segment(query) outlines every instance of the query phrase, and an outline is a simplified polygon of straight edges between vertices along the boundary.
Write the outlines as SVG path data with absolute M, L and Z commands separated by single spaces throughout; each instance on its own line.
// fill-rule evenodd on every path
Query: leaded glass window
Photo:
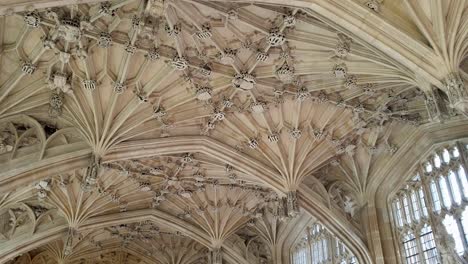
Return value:
M 304 235 L 298 239 L 293 248 L 292 257 L 292 264 L 323 264 L 327 263 L 352 264 L 358 264 L 356 257 L 352 254 L 342 241 L 337 238 L 320 224 L 314 224 L 313 226 L 306 228 Z
M 467 144 L 456 143 L 451 146 L 439 149 L 425 160 L 416 170 L 413 177 L 393 196 L 391 205 L 394 225 L 397 236 L 400 241 L 400 252 L 402 256 L 402 262 L 407 264 L 420 263 L 435 264 L 454 261 L 468 260 L 468 211 L 467 207 L 468 201 L 468 189 L 467 168 L 468 148 Z

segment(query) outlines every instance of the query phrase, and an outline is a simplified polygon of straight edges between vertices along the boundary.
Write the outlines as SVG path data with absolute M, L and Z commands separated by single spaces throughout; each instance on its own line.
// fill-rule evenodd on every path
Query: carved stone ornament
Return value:
M 104 16 L 115 16 L 115 9 L 112 9 L 112 7 L 111 3 L 106 1 L 107 2 L 104 2 L 100 3 L 99 12 L 98 10 L 99 14 L 100 14 Z
M 346 76 L 345 82 L 344 84 L 345 88 L 350 89 L 358 88 L 357 87 L 357 77 L 354 75 L 350 75 Z
M 62 113 L 62 107 L 64 103 L 64 98 L 63 93 L 59 92 L 61 91 L 55 91 L 57 92 L 52 92 L 52 93 L 49 99 L 49 116 L 53 117 L 57 117 L 61 115 Z
M 467 92 L 463 81 L 458 74 L 452 73 L 446 78 L 446 82 L 447 94 L 449 98 L 451 108 L 455 108 L 464 113 L 468 113 L 468 92 Z
M 33 11 L 34 12 L 29 12 L 24 16 L 24 20 L 27 26 L 30 27 L 35 28 L 39 27 L 39 26 L 41 22 L 41 18 L 38 13 Z
M 225 49 L 224 49 L 223 53 L 219 55 L 219 60 L 222 64 L 226 65 L 230 65 L 230 64 L 234 63 L 236 55 L 237 55 L 237 50 L 232 49 L 228 48 L 227 48 Z
M 145 55 L 145 59 L 146 58 L 151 61 L 154 61 L 160 58 L 159 50 L 155 48 L 153 48 L 148 51 L 149 52 Z
M 381 6 L 382 0 L 370 0 L 365 3 L 365 4 L 368 8 L 375 12 L 380 12 L 381 8 Z
M 266 104 L 264 102 L 258 101 L 256 102 L 255 102 L 251 105 L 251 109 L 253 113 L 262 113 L 264 112 L 266 108 Z
M 241 74 L 237 74 L 232 81 L 233 86 L 238 89 L 243 90 L 250 90 L 254 88 L 256 83 L 255 77 L 252 75 L 247 73 L 243 73 Z
M 112 44 L 112 39 L 111 35 L 107 32 L 101 32 L 98 38 L 98 46 L 102 48 L 107 48 L 111 46 Z
M 291 138 L 296 140 L 300 138 L 302 135 L 302 131 L 300 129 L 296 128 L 295 128 L 291 130 L 290 131 L 289 133 Z
M 80 20 L 76 18 L 65 18 L 60 21 L 60 23 L 58 26 L 58 36 L 69 42 L 77 42 L 80 40 L 82 36 L 82 32 L 80 28 Z
M 87 90 L 92 91 L 96 89 L 96 81 L 89 79 L 87 80 L 83 80 L 82 83 L 83 87 Z
M 113 89 L 116 94 L 122 94 L 126 89 L 126 88 L 125 84 L 118 82 L 117 81 L 114 85 Z
M 265 62 L 267 61 L 269 57 L 268 53 L 260 51 L 258 51 L 256 55 L 256 60 L 260 62 Z
M 29 62 L 25 62 L 25 64 L 24 62 L 21 69 L 24 74 L 32 75 L 36 71 L 37 67 L 33 64 Z
M 309 90 L 305 87 L 301 87 L 297 92 L 296 95 L 296 99 L 297 101 L 302 102 L 310 98 L 310 94 Z
M 345 64 L 343 63 L 339 64 L 336 64 L 333 69 L 333 73 L 335 77 L 339 78 L 343 78 L 346 77 L 347 73 L 347 68 Z
M 208 39 L 212 37 L 211 28 L 212 27 L 208 24 L 203 24 L 201 30 L 196 32 L 196 36 L 200 39 Z
M 341 37 L 340 39 L 339 37 L 339 41 L 335 49 L 335 55 L 340 58 L 344 58 L 347 57 L 347 56 L 351 50 L 351 44 L 349 38 L 345 37 Z
M 212 89 L 208 87 L 199 87 L 196 91 L 196 96 L 198 100 L 202 101 L 206 101 L 211 99 L 212 95 Z
M 284 34 L 281 33 L 278 28 L 273 28 L 272 30 L 271 28 L 269 35 L 267 36 L 267 40 L 268 44 L 274 47 L 280 46 L 285 43 L 286 39 L 284 35 Z
M 186 59 L 182 57 L 176 56 L 172 59 L 171 64 L 172 68 L 173 67 L 177 70 L 181 71 L 187 69 L 188 65 L 188 63 Z
M 94 154 L 93 154 L 91 158 L 90 162 L 86 170 L 81 187 L 82 187 L 83 191 L 87 191 L 86 192 L 90 191 L 95 187 L 99 173 L 101 165 L 101 159 L 98 155 Z
M 279 80 L 286 84 L 292 83 L 294 80 L 294 71 L 288 64 L 284 63 L 281 67 L 276 70 L 276 74 Z

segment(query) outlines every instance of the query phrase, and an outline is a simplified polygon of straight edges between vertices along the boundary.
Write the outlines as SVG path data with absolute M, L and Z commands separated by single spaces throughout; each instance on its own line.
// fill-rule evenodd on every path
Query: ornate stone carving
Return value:
M 115 9 L 112 9 L 112 6 L 110 2 L 107 1 L 105 2 L 100 3 L 100 7 L 99 8 L 98 13 L 104 16 L 111 16 L 111 17 L 115 16 Z
M 259 101 L 255 101 L 257 102 L 252 103 L 251 108 L 252 112 L 255 113 L 263 113 L 265 111 L 266 107 L 266 103 Z
M 292 83 L 293 82 L 295 77 L 294 74 L 294 70 L 286 63 L 284 63 L 281 67 L 276 70 L 276 74 L 279 80 L 286 84 Z
M 365 4 L 368 8 L 375 12 L 380 12 L 381 6 L 381 2 L 382 4 L 383 0 L 370 0 L 365 3 Z
M 250 139 L 247 143 L 247 144 L 251 149 L 255 149 L 258 148 L 259 143 L 258 142 L 255 138 Z
M 160 58 L 159 50 L 157 48 L 153 48 L 149 50 L 145 56 L 145 58 L 146 58 L 151 61 L 154 61 Z
M 310 94 L 309 90 L 305 87 L 300 87 L 302 88 L 299 88 L 296 94 L 296 100 L 300 102 L 302 102 L 310 98 Z
M 59 90 L 60 92 L 67 93 L 72 93 L 72 89 L 70 82 L 70 77 L 63 73 L 57 72 L 56 72 L 49 78 L 48 83 L 50 89 L 55 90 Z
M 204 86 L 200 86 L 202 87 L 198 87 L 196 91 L 196 96 L 198 100 L 202 101 L 206 101 L 211 99 L 212 95 L 212 89 L 208 87 Z
M 46 180 L 42 180 L 35 184 L 34 186 L 37 191 L 38 199 L 41 200 L 45 199 L 48 195 L 48 191 L 49 193 L 51 190 L 51 181 L 47 179 Z
M 25 64 L 24 62 L 21 69 L 24 74 L 26 74 L 30 75 L 34 74 L 35 71 L 37 67 L 33 64 L 29 62 L 25 62 Z
M 180 24 L 176 24 L 171 27 L 169 24 L 166 24 L 165 26 L 165 30 L 168 35 L 168 36 L 172 37 L 176 37 L 180 34 L 181 30 L 181 26 Z
M 242 74 L 237 74 L 232 81 L 233 86 L 238 89 L 243 90 L 249 90 L 253 89 L 256 83 L 255 77 L 252 75 L 248 73 L 240 73 Z
M 24 19 L 25 22 L 28 27 L 36 28 L 39 27 L 39 26 L 41 22 L 41 18 L 37 12 L 33 11 L 34 12 L 29 12 L 25 14 Z
M 88 192 L 92 190 L 95 187 L 101 166 L 101 159 L 98 155 L 94 154 L 93 154 L 91 158 L 90 163 L 87 168 L 85 173 L 81 187 L 82 187 L 83 191 Z
M 112 44 L 112 39 L 111 35 L 107 32 L 101 32 L 98 39 L 98 46 L 102 48 L 107 48 L 111 46 Z
M 268 44 L 274 47 L 279 46 L 280 46 L 285 43 L 286 39 L 284 35 L 285 34 L 282 34 L 278 28 L 273 28 L 272 30 L 271 28 L 269 35 L 267 36 L 267 40 Z
M 211 28 L 212 27 L 208 24 L 203 24 L 201 30 L 200 30 L 195 33 L 196 35 L 199 39 L 208 39 L 212 37 Z
M 92 91 L 96 89 L 96 81 L 89 79 L 87 80 L 83 80 L 82 83 L 83 87 L 87 90 Z
M 354 75 L 350 75 L 346 76 L 345 82 L 344 84 L 345 88 L 349 89 L 353 89 L 357 88 L 357 77 Z
M 333 72 L 334 76 L 338 78 L 342 78 L 346 77 L 347 73 L 347 68 L 345 63 L 340 63 L 342 64 L 336 64 L 333 69 Z
M 235 58 L 237 54 L 237 50 L 232 49 L 228 48 L 225 48 L 221 54 L 218 54 L 219 60 L 222 64 L 227 65 L 229 65 L 235 62 Z
M 294 15 L 290 14 L 286 15 L 283 15 L 283 21 L 285 26 L 288 27 L 294 27 L 296 24 L 296 19 Z
M 154 107 L 153 115 L 156 119 L 160 119 L 165 116 L 167 115 L 167 113 L 164 108 L 165 107 L 160 106 L 158 107 Z
M 345 35 L 341 33 L 339 33 L 338 36 L 338 43 L 335 49 L 335 55 L 340 58 L 344 58 L 347 57 L 347 56 L 351 50 L 351 39 Z
M 49 99 L 49 116 L 53 117 L 57 117 L 61 115 L 62 113 L 62 107 L 64 103 L 64 97 L 62 92 L 58 91 L 53 91 Z
M 298 128 L 294 128 L 292 129 L 291 129 L 289 133 L 291 138 L 296 140 L 300 138 L 302 135 L 302 131 Z
M 80 20 L 77 18 L 63 18 L 60 22 L 57 29 L 58 33 L 58 36 L 69 42 L 77 42 L 81 39 L 82 35 L 82 32 L 80 26 Z
M 447 93 L 451 107 L 457 109 L 466 115 L 468 112 L 468 93 L 465 88 L 464 83 L 460 76 L 457 74 L 453 73 L 446 77 L 446 83 Z
M 126 85 L 122 83 L 118 82 L 114 83 L 113 91 L 117 94 L 121 94 L 124 93 L 126 89 Z
M 187 60 L 183 57 L 176 56 L 172 59 L 171 64 L 171 66 L 175 68 L 177 70 L 181 71 L 187 69 L 188 65 L 188 64 Z
M 262 52 L 263 51 L 258 51 L 256 55 L 256 60 L 260 62 L 265 62 L 267 61 L 269 57 L 268 53 Z
M 127 42 L 124 47 L 125 52 L 129 54 L 130 55 L 134 55 L 136 51 L 136 49 L 137 49 L 135 45 L 133 45 L 129 42 Z

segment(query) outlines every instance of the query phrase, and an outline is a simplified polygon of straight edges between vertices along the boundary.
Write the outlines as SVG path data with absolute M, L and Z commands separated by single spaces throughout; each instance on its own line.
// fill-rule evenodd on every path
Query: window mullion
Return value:
M 455 220 L 457 224 L 460 235 L 461 240 L 463 244 L 465 251 L 466 253 L 468 250 L 468 241 L 466 240 L 465 231 L 463 225 L 461 221 L 462 215 L 462 211 L 460 207 L 459 209 L 457 209 L 455 214 L 454 215 Z
M 421 235 L 420 237 L 421 230 L 415 230 L 416 245 L 417 245 L 418 250 L 419 254 L 418 255 L 421 263 L 425 264 L 426 262 L 425 258 L 421 241 Z
M 416 218 L 414 209 L 413 204 L 411 190 L 408 190 L 406 193 L 407 198 L 408 202 L 409 209 L 411 218 L 414 223 L 418 221 Z
M 430 187 L 432 180 L 434 180 L 432 176 L 426 175 L 425 175 L 423 170 L 421 166 L 419 170 L 420 171 L 420 175 L 424 175 L 421 178 L 423 184 L 422 185 L 422 190 L 424 194 L 424 198 L 429 217 L 430 219 L 430 215 L 434 214 L 434 210 L 435 206 L 433 202 L 434 198 L 430 189 Z

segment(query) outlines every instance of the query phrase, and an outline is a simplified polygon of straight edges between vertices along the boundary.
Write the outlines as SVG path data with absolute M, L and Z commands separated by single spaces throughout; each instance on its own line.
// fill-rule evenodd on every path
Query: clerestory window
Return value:
M 328 263 L 351 264 L 358 264 L 357 259 L 344 244 L 344 243 L 321 225 L 317 223 L 312 226 L 305 229 L 305 231 L 292 248 L 292 264 L 324 264 Z
M 402 256 L 402 262 L 407 264 L 420 263 L 436 264 L 455 261 L 459 262 L 468 260 L 468 186 L 467 171 L 468 145 L 464 143 L 456 143 L 451 146 L 439 149 L 427 159 L 418 166 L 413 177 L 391 198 L 391 204 L 393 219 L 393 223 L 400 245 L 400 252 Z

